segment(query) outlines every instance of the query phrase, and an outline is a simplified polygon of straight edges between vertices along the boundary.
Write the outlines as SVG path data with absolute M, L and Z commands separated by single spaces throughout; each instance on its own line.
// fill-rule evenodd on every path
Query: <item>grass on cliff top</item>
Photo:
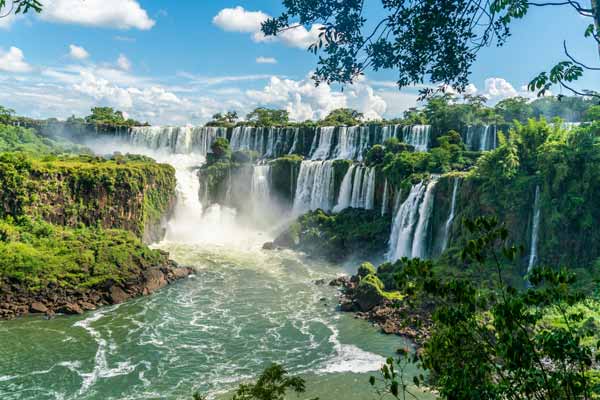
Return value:
M 0 281 L 8 281 L 18 283 L 27 288 L 34 291 L 53 283 L 62 287 L 73 288 L 94 287 L 102 284 L 109 280 L 120 282 L 138 274 L 142 268 L 164 264 L 167 260 L 167 256 L 159 251 L 151 250 L 131 233 L 120 230 L 106 230 L 95 228 L 85 228 L 71 229 L 52 225 L 48 223 L 27 218 L 21 218 L 17 221 L 8 218 L 0 221 Z

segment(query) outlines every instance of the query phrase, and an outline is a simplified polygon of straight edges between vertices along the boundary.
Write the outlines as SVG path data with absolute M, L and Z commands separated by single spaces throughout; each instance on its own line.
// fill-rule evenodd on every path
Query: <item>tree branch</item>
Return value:
M 576 60 L 568 51 L 566 43 L 566 39 L 563 43 L 564 51 L 568 58 L 574 63 L 584 68 L 589 70 L 600 71 L 600 67 L 590 67 Z

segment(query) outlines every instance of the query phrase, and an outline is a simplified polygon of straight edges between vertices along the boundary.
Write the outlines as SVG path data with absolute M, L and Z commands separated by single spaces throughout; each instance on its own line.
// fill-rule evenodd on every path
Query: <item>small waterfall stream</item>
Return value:
M 456 202 L 458 190 L 459 182 L 459 178 L 455 178 L 454 181 L 450 211 L 449 216 L 445 224 L 444 229 L 444 233 L 441 252 L 443 252 L 447 249 L 449 240 L 449 233 L 453 223 L 455 216 L 456 206 Z
M 311 210 L 321 209 L 325 211 L 329 211 L 333 208 L 334 187 L 334 178 L 333 161 L 303 161 L 301 164 L 293 206 L 293 215 L 300 215 Z
M 428 242 L 430 221 L 433 209 L 434 192 L 437 181 L 435 177 L 427 183 L 423 181 L 413 186 L 407 198 L 399 208 L 394 218 L 387 257 L 392 262 L 404 257 L 411 258 L 426 258 L 429 256 L 428 251 Z
M 412 126 L 405 126 L 403 130 L 403 141 L 408 144 L 413 146 L 417 152 L 424 152 L 428 151 L 429 147 L 431 132 L 431 125 L 414 125 Z
M 540 189 L 539 184 L 536 188 L 534 204 L 531 237 L 530 253 L 527 272 L 530 273 L 537 264 L 538 258 L 538 248 L 539 230 L 541 217 L 540 198 Z
M 359 165 L 351 165 L 344 177 L 341 185 L 337 203 L 332 212 L 339 212 L 347 208 L 362 208 L 370 210 L 374 209 L 375 203 L 375 189 L 376 171 L 375 167 L 367 167 Z

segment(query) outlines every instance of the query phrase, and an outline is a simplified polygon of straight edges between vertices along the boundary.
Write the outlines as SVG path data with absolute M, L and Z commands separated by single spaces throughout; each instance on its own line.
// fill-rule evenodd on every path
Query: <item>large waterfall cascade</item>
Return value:
M 454 181 L 451 202 L 450 210 L 448 218 L 444 226 L 444 233 L 442 241 L 442 246 L 441 251 L 443 252 L 447 249 L 449 240 L 449 234 L 455 217 L 456 211 L 456 206 L 457 198 L 459 183 L 459 178 L 455 178 Z
M 332 211 L 339 212 L 347 208 L 362 208 L 370 210 L 374 209 L 375 203 L 376 167 L 367 167 L 360 165 L 351 165 L 343 178 L 339 194 L 336 205 Z
M 536 188 L 533 212 L 531 235 L 530 253 L 527 273 L 531 272 L 536 265 L 538 260 L 538 248 L 539 232 L 541 216 L 540 195 L 540 189 L 539 184 Z
M 413 186 L 407 198 L 400 206 L 393 220 L 392 229 L 387 257 L 389 261 L 394 261 L 404 257 L 411 258 L 428 258 L 429 254 L 428 247 L 428 243 L 430 222 L 433 210 L 435 188 L 437 183 L 437 177 L 433 177 L 433 179 L 428 182 L 423 181 Z
M 297 216 L 311 210 L 321 209 L 325 211 L 331 211 L 334 195 L 334 176 L 333 161 L 328 160 L 324 161 L 303 161 L 300 168 L 294 200 L 293 207 L 293 214 Z
M 497 126 L 493 125 L 469 125 L 467 129 L 465 141 L 467 148 L 473 151 L 489 151 L 498 147 L 498 139 Z
M 413 146 L 417 152 L 423 152 L 428 151 L 431 138 L 431 125 L 414 125 L 412 126 L 405 126 L 403 129 L 403 135 L 402 140 L 406 143 Z

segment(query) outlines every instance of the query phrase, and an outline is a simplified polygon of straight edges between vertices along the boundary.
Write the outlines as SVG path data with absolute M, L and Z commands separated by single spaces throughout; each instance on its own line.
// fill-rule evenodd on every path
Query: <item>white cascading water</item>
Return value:
M 336 214 L 337 213 L 349 207 L 351 202 L 354 176 L 356 165 L 352 164 L 349 168 L 344 177 L 341 185 L 337 203 L 333 210 Z
M 416 151 L 420 152 L 424 152 L 428 151 L 430 141 L 431 129 L 431 125 L 414 125 L 412 126 L 405 126 L 403 129 L 403 142 L 410 145 L 414 147 Z
M 387 179 L 385 179 L 384 186 L 383 197 L 381 211 L 381 215 L 383 216 L 387 213 L 388 205 L 388 196 L 389 196 L 388 192 L 389 188 L 388 187 L 388 183 Z
M 335 159 L 348 159 L 362 161 L 363 155 L 369 148 L 371 143 L 368 126 L 354 126 L 350 127 L 339 127 L 339 136 L 336 148 L 333 152 Z
M 495 149 L 498 145 L 497 127 L 494 125 L 471 125 L 467 127 L 466 139 L 466 143 L 467 148 L 473 151 L 489 151 Z
M 329 158 L 331 153 L 333 140 L 334 136 L 335 127 L 321 127 L 315 135 L 313 141 L 311 152 L 311 160 L 325 160 Z
M 270 165 L 254 165 L 251 183 L 251 193 L 250 193 L 252 204 L 253 216 L 256 218 L 265 215 L 269 212 L 271 207 L 270 194 Z
M 447 220 L 444 227 L 444 233 L 441 251 L 443 252 L 447 249 L 449 241 L 449 234 L 455 217 L 457 196 L 459 183 L 459 178 L 455 178 L 453 187 L 451 203 L 450 212 Z
M 334 176 L 333 161 L 302 161 L 300 169 L 293 206 L 293 215 L 300 215 L 312 210 L 321 209 L 325 211 L 331 211 L 334 193 Z
M 536 188 L 534 204 L 531 236 L 531 240 L 530 253 L 527 273 L 531 272 L 534 267 L 536 266 L 538 257 L 538 243 L 540 222 L 541 218 L 540 197 L 540 190 L 539 185 Z
M 336 213 L 348 208 L 362 208 L 370 210 L 374 208 L 375 196 L 375 191 L 376 169 L 373 167 L 366 167 L 358 165 L 351 165 L 343 179 L 338 197 L 337 203 L 333 210 Z
M 421 182 L 413 186 L 409 195 L 399 208 L 394 218 L 387 257 L 389 261 L 395 261 L 403 257 L 412 258 L 428 258 L 428 251 L 427 240 L 431 216 L 433 210 L 434 190 L 438 180 L 434 178 L 427 183 Z
M 398 125 L 388 125 L 382 127 L 382 144 L 387 140 L 393 138 L 398 138 L 398 134 L 397 132 L 400 126 Z
M 210 150 L 212 144 L 217 137 L 225 137 L 227 132 L 225 128 L 208 127 L 165 127 L 153 126 L 151 127 L 135 127 L 126 135 L 120 135 L 121 139 L 125 139 L 129 144 L 138 148 L 144 148 L 155 151 L 167 152 L 177 154 L 197 154 L 205 156 Z

